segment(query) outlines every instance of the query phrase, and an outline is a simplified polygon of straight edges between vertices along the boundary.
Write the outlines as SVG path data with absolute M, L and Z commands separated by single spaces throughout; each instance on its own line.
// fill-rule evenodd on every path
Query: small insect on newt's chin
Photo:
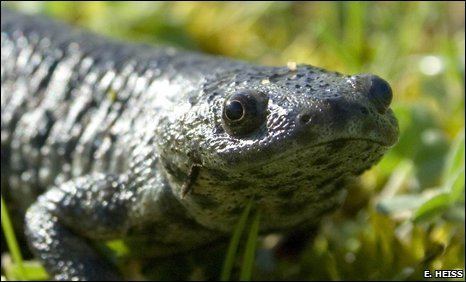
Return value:
M 390 86 L 378 76 L 368 74 L 348 76 L 307 65 L 290 64 L 283 67 L 269 67 L 170 48 L 117 42 L 43 18 L 20 14 L 1 7 L 2 50 L 1 158 L 2 168 L 2 192 L 16 212 L 25 217 L 26 238 L 32 251 L 44 265 L 51 277 L 60 280 L 112 280 L 120 278 L 116 270 L 94 247 L 93 241 L 137 238 L 134 248 L 148 256 L 165 256 L 193 249 L 229 235 L 250 198 L 261 211 L 260 232 L 267 232 L 311 228 L 327 213 L 339 206 L 344 196 L 347 181 L 375 164 L 398 139 L 398 124 L 389 107 L 393 96 Z

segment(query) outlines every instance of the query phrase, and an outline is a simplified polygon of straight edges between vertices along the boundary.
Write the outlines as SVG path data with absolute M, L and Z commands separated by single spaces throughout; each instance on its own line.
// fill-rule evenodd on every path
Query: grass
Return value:
M 253 201 L 251 200 L 244 210 L 233 232 L 225 258 L 220 278 L 221 281 L 232 281 L 232 271 L 235 263 L 238 259 L 238 255 L 237 253 L 241 238 L 246 233 L 248 233 L 247 241 L 244 247 L 243 264 L 242 262 L 239 278 L 242 281 L 250 281 L 252 276 L 258 237 L 259 231 L 260 215 L 260 211 L 256 211 L 253 217 L 252 222 L 249 226 L 247 225 L 250 214 L 251 208 L 253 205 Z
M 18 243 L 16 239 L 7 208 L 2 197 L 1 198 L 1 217 L 2 229 L 4 233 L 8 248 L 12 258 L 8 257 L 4 260 L 2 256 L 2 265 L 5 269 L 5 275 L 10 280 L 45 280 L 49 277 L 42 266 L 36 261 L 23 261 L 22 255 Z M 4 279 L 2 274 L 2 276 L 2 282 Z
M 21 277 L 24 272 L 23 261 L 21 253 L 15 236 L 10 218 L 8 213 L 7 208 L 4 202 L 3 197 L 1 197 L 1 218 L 2 230 L 4 231 L 7 244 L 8 248 L 9 249 L 14 262 L 17 268 L 19 276 L 18 278 L 25 278 Z
M 254 263 L 255 259 L 255 254 L 257 243 L 258 236 L 259 232 L 260 216 L 260 211 L 258 211 L 254 217 L 251 226 L 249 230 L 248 236 L 244 252 L 244 256 L 243 261 L 241 268 L 240 277 L 239 277 L 241 281 L 250 281 L 252 276 Z
M 242 235 L 247 223 L 247 221 L 250 211 L 252 204 L 252 200 L 244 210 L 235 228 L 231 238 L 227 253 L 226 252 L 225 260 L 220 278 L 221 281 L 229 281 L 231 277 L 231 274 L 237 253 L 238 246 Z
M 285 65 L 289 61 L 310 64 L 346 73 L 367 72 L 377 74 L 389 81 L 394 91 L 393 109 L 400 123 L 400 139 L 397 145 L 389 151 L 380 163 L 364 174 L 349 192 L 343 207 L 336 213 L 323 219 L 321 231 L 297 261 L 271 260 L 262 254 L 269 249 L 275 235 L 263 236 L 255 240 L 256 214 L 249 213 L 239 224 L 223 259 L 222 279 L 296 279 L 303 280 L 332 279 L 421 280 L 425 269 L 464 269 L 464 111 L 464 55 L 465 51 L 464 28 L 464 2 L 264 2 L 247 4 L 232 2 L 145 3 L 107 2 L 41 3 L 9 3 L 18 9 L 32 13 L 41 13 L 85 27 L 106 35 L 132 41 L 142 41 L 174 45 L 184 48 L 228 56 L 266 65 Z M 10 249 L 14 264 L 21 263 L 16 257 L 15 250 Z M 27 276 L 11 276 L 9 272 L 3 272 L 10 279 Z M 24 269 L 29 262 L 23 261 Z

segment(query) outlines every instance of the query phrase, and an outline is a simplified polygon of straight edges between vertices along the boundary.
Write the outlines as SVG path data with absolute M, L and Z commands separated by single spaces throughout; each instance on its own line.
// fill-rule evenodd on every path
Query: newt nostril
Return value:
M 386 81 L 379 77 L 374 75 L 370 75 L 369 80 L 370 86 L 367 94 L 369 99 L 374 105 L 379 113 L 381 114 L 385 113 L 388 109 L 392 100 L 392 90 L 390 86 Z

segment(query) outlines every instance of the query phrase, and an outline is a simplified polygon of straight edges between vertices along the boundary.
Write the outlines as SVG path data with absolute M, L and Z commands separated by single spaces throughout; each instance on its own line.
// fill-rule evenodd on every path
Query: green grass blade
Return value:
M 443 174 L 443 181 L 445 182 L 454 177 L 457 172 L 464 168 L 465 156 L 465 147 L 464 132 L 464 128 L 456 137 L 446 158 L 446 162 L 445 167 Z
M 454 178 L 453 176 L 452 179 L 448 188 L 449 188 L 450 193 L 451 201 L 454 202 L 461 200 L 464 197 L 463 192 L 464 194 L 465 182 L 465 170 L 461 169 Z
M 252 199 L 246 207 L 243 212 L 234 230 L 234 232 L 230 242 L 223 266 L 220 281 L 229 281 L 230 279 L 232 270 L 236 255 L 240 239 L 247 222 L 248 217 L 251 209 L 252 203 Z
M 244 254 L 243 261 L 241 269 L 240 278 L 241 281 L 250 281 L 252 276 L 252 272 L 255 259 L 255 254 L 256 248 L 259 229 L 260 219 L 260 213 L 261 212 L 257 211 L 249 231 L 248 237 Z
M 23 273 L 23 260 L 14 232 L 8 212 L 2 195 L 1 200 L 1 221 L 2 227 L 8 247 L 11 253 L 14 262 L 17 266 L 18 270 L 18 273 Z
M 37 281 L 50 280 L 50 279 L 46 271 L 41 264 L 37 261 L 24 261 L 23 266 L 22 264 L 22 269 L 19 269 L 17 264 L 11 263 L 11 262 L 4 268 L 6 277 L 11 280 L 17 280 L 19 279 Z
M 413 221 L 416 223 L 422 222 L 432 218 L 440 214 L 447 209 L 451 202 L 450 199 L 450 195 L 446 193 L 442 193 L 435 196 L 428 200 L 422 205 L 419 208 L 414 214 Z
M 362 55 L 364 44 L 364 38 L 365 18 L 366 3 L 362 2 L 349 2 L 345 3 L 346 8 L 346 18 L 345 39 L 350 49 L 355 63 L 357 63 L 356 67 L 360 67 L 362 60 Z

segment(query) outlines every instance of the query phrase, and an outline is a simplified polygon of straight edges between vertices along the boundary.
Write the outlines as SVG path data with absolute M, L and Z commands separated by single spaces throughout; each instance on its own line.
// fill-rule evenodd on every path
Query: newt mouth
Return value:
M 337 143 L 341 143 L 355 141 L 361 141 L 378 145 L 381 147 L 385 147 L 388 148 L 392 146 L 396 143 L 396 141 L 380 140 L 373 139 L 369 138 L 364 138 L 349 137 L 345 138 L 339 138 L 329 141 L 322 142 L 315 144 L 314 144 L 310 147 L 315 147 L 325 145 Z

